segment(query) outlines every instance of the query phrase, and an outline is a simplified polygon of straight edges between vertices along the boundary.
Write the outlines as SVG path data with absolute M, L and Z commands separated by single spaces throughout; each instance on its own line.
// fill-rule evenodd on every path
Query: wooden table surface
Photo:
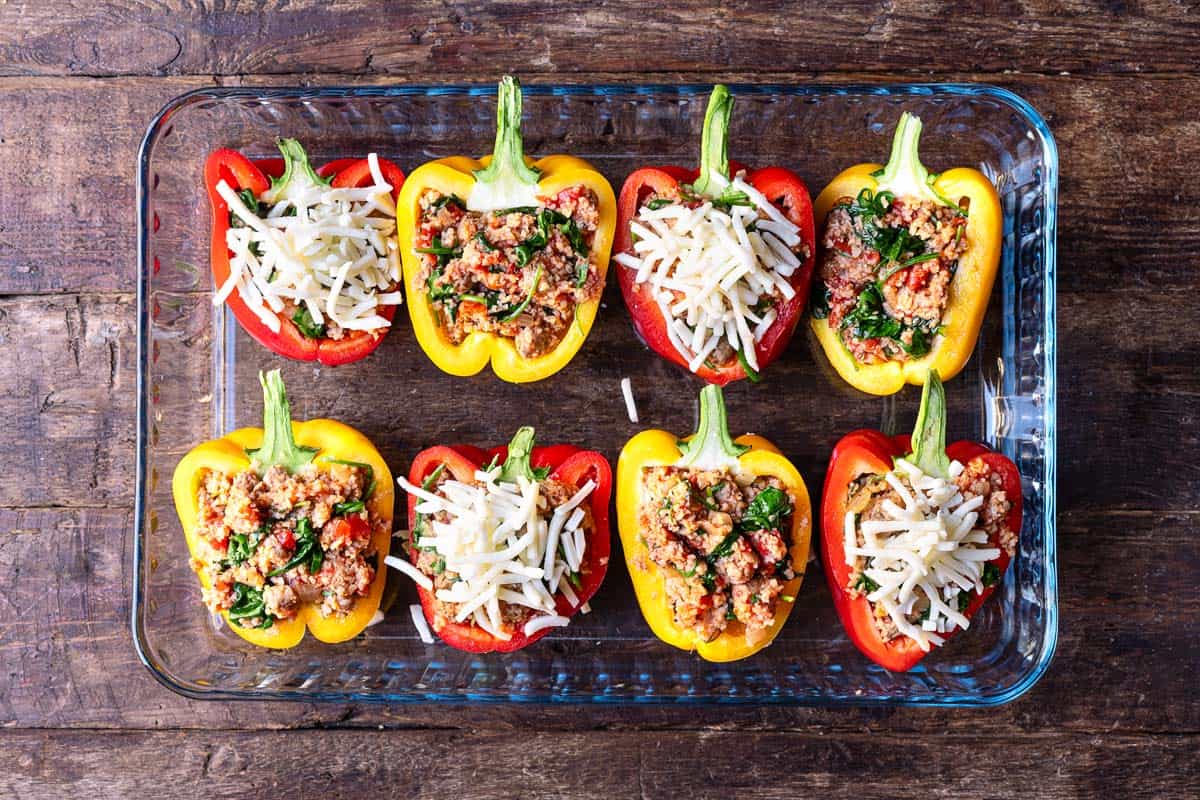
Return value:
M 676 2 L 649 9 L 609 2 L 412 2 L 383 13 L 362 2 L 24 2 L 0 1 L 0 202 L 0 340 L 3 344 L 0 450 L 12 453 L 16 471 L 0 484 L 0 792 L 12 797 L 363 796 L 382 791 L 422 796 L 797 797 L 805 788 L 832 797 L 1195 797 L 1200 789 L 1197 683 L 1200 544 L 1200 428 L 1200 255 L 1200 6 L 1184 2 L 989 2 L 974 10 L 921 2 L 822 4 Z M 135 370 L 134 154 L 150 117 L 172 96 L 202 86 L 490 81 L 511 70 L 528 81 L 894 81 L 949 79 L 996 83 L 1024 96 L 1045 115 L 1058 140 L 1062 167 L 1059 244 L 1059 546 L 1061 625 L 1057 656 L 1047 676 L 1026 697 L 997 709 L 353 706 L 188 701 L 159 686 L 136 660 L 128 626 L 131 575 Z

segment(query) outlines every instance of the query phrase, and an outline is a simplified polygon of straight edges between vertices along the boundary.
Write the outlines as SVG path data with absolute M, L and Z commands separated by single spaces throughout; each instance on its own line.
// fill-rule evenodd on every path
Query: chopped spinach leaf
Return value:
M 714 207 L 721 210 L 728 211 L 735 206 L 754 206 L 748 194 L 743 191 L 737 190 L 730 188 L 726 188 L 722 193 L 711 200 Z
M 994 563 L 989 562 L 984 565 L 981 577 L 982 584 L 986 587 L 990 587 L 999 583 L 1001 576 L 999 569 Z
M 658 210 L 671 205 L 676 202 L 668 198 L 660 198 L 653 198 L 644 205 L 651 210 Z
M 895 197 L 892 192 L 886 191 L 875 194 L 868 188 L 864 188 L 859 193 L 853 203 L 841 205 L 854 217 L 862 219 L 865 224 L 874 224 L 874 220 L 882 218 L 887 212 Z
M 960 591 L 957 597 L 957 608 L 960 613 L 965 613 L 972 600 L 971 593 L 966 591 Z
M 220 565 L 224 568 L 240 564 L 252 557 L 261 543 L 270 532 L 270 525 L 265 525 L 248 534 L 240 533 L 231 534 L 228 541 L 226 558 L 221 560 Z
M 745 356 L 743 349 L 739 348 L 737 354 L 738 361 L 751 383 L 757 383 L 761 381 L 761 377 L 757 370 L 751 367 Z
M 432 491 L 440 477 L 446 469 L 446 465 L 442 463 L 422 481 L 422 488 L 426 491 Z M 418 541 L 423 534 L 425 526 L 425 515 L 418 513 L 416 515 L 411 537 L 411 541 L 413 546 L 419 547 Z
M 880 588 L 878 584 L 864 573 L 860 573 L 851 587 L 864 593 L 870 593 L 875 591 Z
M 711 563 L 730 554 L 736 541 L 741 537 L 743 531 L 735 527 L 733 531 L 725 536 L 725 538 L 706 556 L 707 560 Z
M 241 620 L 259 618 L 259 623 L 251 627 L 262 629 L 270 628 L 274 624 L 274 619 L 266 610 L 262 590 L 239 582 L 234 584 L 234 593 L 233 602 L 227 613 L 229 621 L 239 627 L 248 627 Z
M 525 310 L 532 300 L 538 289 L 541 280 L 543 268 L 540 263 L 536 268 L 530 291 L 524 300 L 518 305 L 510 310 L 506 309 L 504 315 L 499 317 L 501 322 L 508 322 L 517 319 Z
M 758 530 L 780 530 L 784 518 L 792 512 L 791 501 L 785 492 L 773 486 L 768 486 L 757 494 L 751 502 L 736 526 L 737 532 L 746 532 Z
M 491 243 L 487 238 L 483 230 L 477 232 L 474 238 L 484 252 L 495 252 L 498 248 Z
M 573 220 L 567 218 L 566 222 L 559 224 L 559 229 L 568 240 L 576 254 L 580 256 L 587 256 L 589 249 L 583 234 Z
M 307 306 L 302 304 L 297 309 L 293 315 L 292 320 L 303 336 L 310 339 L 318 339 L 325 336 L 326 328 L 325 323 L 317 324 Z
M 440 209 L 449 204 L 465 210 L 466 204 L 460 197 L 453 193 L 448 195 L 443 195 L 431 203 L 430 209 Z
M 363 511 L 365 507 L 363 500 L 354 500 L 333 504 L 332 511 L 335 516 L 342 516 Z
M 284 574 L 290 570 L 302 564 L 306 565 L 310 573 L 315 574 L 320 570 L 324 560 L 324 552 L 318 540 L 318 536 L 307 517 L 300 519 L 297 523 L 295 533 L 296 544 L 291 559 L 283 565 L 268 573 L 268 577 L 273 577 Z

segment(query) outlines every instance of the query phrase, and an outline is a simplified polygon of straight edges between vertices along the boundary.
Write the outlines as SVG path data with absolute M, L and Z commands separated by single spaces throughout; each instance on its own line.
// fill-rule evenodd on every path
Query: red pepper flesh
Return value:
M 226 303 L 244 330 L 253 338 L 276 354 L 296 360 L 315 361 L 332 367 L 360 360 L 376 350 L 389 328 L 380 333 L 349 331 L 340 339 L 325 338 L 311 339 L 304 336 L 290 318 L 280 313 L 280 330 L 276 333 L 266 326 L 235 290 L 227 298 Z M 282 176 L 286 164 L 282 158 L 251 160 L 235 150 L 221 149 L 210 154 L 205 166 L 205 182 L 213 214 L 211 246 L 211 266 L 215 287 L 221 287 L 230 275 L 230 254 L 226 242 L 230 209 L 215 187 L 222 178 L 236 192 L 246 188 L 258 196 L 270 189 L 270 178 Z M 373 181 L 367 159 L 337 159 L 315 170 L 322 177 L 333 176 L 332 186 L 336 188 L 369 186 Z M 383 176 L 393 187 L 393 198 L 398 195 L 404 180 L 403 172 L 393 162 L 381 158 L 377 160 Z M 390 322 L 394 317 L 396 305 L 379 306 L 378 314 Z
M 776 319 L 756 344 L 755 351 L 760 372 L 778 357 L 786 347 L 806 306 L 815 262 L 815 228 L 811 198 L 803 179 L 789 170 L 775 166 L 750 171 L 738 162 L 728 161 L 728 174 L 734 175 L 743 170 L 749 171 L 746 179 L 800 229 L 800 235 L 809 255 L 788 280 L 796 295 L 778 306 Z M 613 253 L 634 254 L 630 225 L 648 196 L 655 194 L 670 196 L 677 195 L 681 185 L 694 183 L 700 176 L 702 170 L 671 166 L 636 169 L 626 180 L 618 197 L 618 214 Z M 667 323 L 647 284 L 635 282 L 636 270 L 615 261 L 620 286 L 635 329 L 646 345 L 663 357 L 687 369 L 689 360 L 676 350 L 667 333 Z M 695 373 L 707 382 L 722 385 L 748 376 L 739 358 L 717 369 L 704 363 Z
M 886 436 L 879 431 L 863 429 L 852 432 L 843 437 L 833 450 L 824 486 L 821 521 L 822 561 L 837 612 L 850 639 L 864 654 L 888 670 L 902 672 L 910 670 L 927 655 L 914 640 L 902 635 L 888 642 L 883 642 L 876 630 L 869 601 L 862 595 L 851 597 L 847 588 L 852 570 L 845 560 L 844 529 L 848 486 L 862 474 L 883 474 L 893 469 L 893 460 L 912 451 L 910 435 Z M 1020 533 L 1022 517 L 1022 490 L 1019 470 L 1010 459 L 980 443 L 962 440 L 945 447 L 947 457 L 967 465 L 977 459 L 983 460 L 992 471 L 1000 475 L 1003 490 L 1011 504 L 1006 524 L 1010 530 Z M 999 585 L 998 581 L 973 597 L 963 614 L 969 619 L 973 617 Z M 1002 546 L 999 557 L 991 561 L 1003 576 L 1011 559 Z M 962 631 L 957 628 L 942 637 L 948 640 Z
M 549 478 L 580 487 L 590 478 L 597 484 L 588 499 L 595 527 L 588 539 L 580 572 L 580 586 L 574 589 L 580 604 L 574 608 L 561 594 L 556 596 L 557 613 L 570 618 L 598 591 L 606 573 L 611 549 L 608 512 L 612 488 L 611 468 L 604 456 L 594 451 L 585 451 L 571 445 L 534 447 L 529 461 L 533 468 L 550 468 Z M 436 619 L 432 593 L 418 587 L 421 605 L 426 619 L 434 633 L 448 645 L 472 653 L 513 652 L 537 641 L 553 629 L 546 628 L 527 636 L 518 628 L 507 641 L 497 638 L 476 625 Z M 470 445 L 433 446 L 417 454 L 407 480 L 419 487 L 441 464 L 457 481 L 472 481 L 475 472 L 493 461 L 503 463 L 507 457 L 507 447 L 498 447 L 487 451 Z M 421 500 L 410 495 L 408 506 L 408 526 L 411 531 L 416 523 L 416 507 Z M 411 546 L 408 550 L 410 559 L 415 565 L 418 553 Z

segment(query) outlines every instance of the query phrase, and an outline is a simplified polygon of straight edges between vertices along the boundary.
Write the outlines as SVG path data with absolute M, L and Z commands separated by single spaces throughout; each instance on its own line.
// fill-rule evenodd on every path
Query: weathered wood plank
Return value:
M 361 0 L 215 4 L 120 2 L 8 3 L 0 6 L 0 75 L 207 75 L 325 73 L 346 75 L 403 76 L 414 70 L 445 72 L 518 70 L 569 73 L 583 71 L 796 72 L 880 71 L 925 74 L 941 45 L 954 52 L 954 68 L 982 72 L 1192 72 L 1200 50 L 1200 27 L 1186 5 L 1159 0 L 1138 4 L 1081 2 L 985 3 L 857 2 L 838 5 L 740 2 L 684 4 L 680 7 L 624 2 L 430 2 L 377 5 Z M 653 60 L 646 60 L 646 41 L 654 41 Z
M 54 795 L 96 798 L 225 796 L 254 797 L 283 792 L 298 799 L 373 795 L 380 792 L 429 797 L 500 797 L 557 798 L 609 796 L 634 798 L 750 796 L 788 800 L 809 790 L 831 798 L 889 797 L 922 800 L 931 797 L 1043 798 L 1047 800 L 1100 796 L 1151 798 L 1191 796 L 1198 786 L 1193 740 L 1169 736 L 1133 737 L 1102 733 L 1085 739 L 1060 735 L 1010 737 L 979 733 L 952 736 L 844 734 L 832 738 L 810 733 L 525 733 L 521 735 L 416 731 L 315 731 L 260 734 L 233 731 L 114 733 L 0 732 L 0 794 L 7 797 Z
M 422 727 L 488 727 L 563 730 L 658 728 L 841 731 L 884 726 L 893 731 L 939 730 L 969 733 L 981 727 L 1010 736 L 1029 731 L 1169 732 L 1200 729 L 1200 711 L 1195 704 L 1157 700 L 1189 696 L 1200 621 L 1200 598 L 1189 588 L 1200 561 L 1194 514 L 1065 513 L 1060 529 L 1061 634 L 1057 657 L 1045 679 L 1023 700 L 997 709 L 979 710 L 765 708 L 589 707 L 585 713 L 563 706 L 317 706 L 293 703 L 195 702 L 178 697 L 156 683 L 136 659 L 128 627 L 127 602 L 130 576 L 131 513 L 117 509 L 0 510 L 0 572 L 13 578 L 0 587 L 0 727 L 149 728 L 281 728 L 331 725 Z M 1169 615 L 1158 600 L 1172 597 Z
M 10 170 L 0 176 L 0 294 L 75 291 L 118 291 L 132 288 L 135 253 L 133 200 L 137 145 L 150 118 L 170 97 L 203 83 L 184 79 L 151 80 L 0 79 L 0 153 L 12 163 L 37 164 L 37 170 Z M 1200 78 L 1125 80 L 1006 76 L 1003 83 L 1024 95 L 1048 117 L 1059 142 L 1064 169 L 1059 216 L 1062 290 L 1090 292 L 1097 288 L 1188 291 L 1200 242 L 1200 188 L 1187 181 L 1165 186 L 1162 180 L 1182 163 L 1200 162 L 1200 123 L 1176 110 L 1200 105 Z M 791 163 L 816 189 L 832 175 L 811 173 L 799 155 Z M 421 160 L 418 154 L 395 153 L 403 168 L 411 169 Z M 583 76 L 579 79 L 619 79 L 611 74 Z M 426 80 L 445 81 L 444 75 L 423 73 Z M 811 76 L 789 75 L 782 80 L 812 80 Z M 495 74 L 481 73 L 476 79 L 488 83 Z M 1148 246 L 1147 231 L 1153 231 L 1153 246 Z M 403 79 L 420 82 L 421 73 Z
M 4 481 L 0 491 L 0 506 L 87 505 L 129 502 L 132 496 L 134 427 L 133 410 L 137 370 L 134 301 L 129 297 L 60 296 L 0 300 L 0 345 L 8 355 L 3 370 L 5 390 L 0 396 L 0 418 L 5 420 L 0 440 L 23 468 L 23 479 Z
M 1178 303 L 1178 292 L 1140 291 L 1062 293 L 1059 332 L 1061 421 L 1060 452 L 1060 501 L 1065 508 L 1120 508 L 1130 510 L 1194 510 L 1200 508 L 1200 468 L 1191 456 L 1197 445 L 1195 398 L 1200 392 L 1195 342 L 1178 333 L 1200 325 L 1195 305 Z M 135 353 L 134 303 L 128 295 L 91 296 L 57 295 L 0 299 L 0 345 L 20 342 L 36 330 L 39 344 L 5 366 L 8 389 L 0 398 L 0 411 L 11 424 L 0 430 L 0 446 L 18 455 L 31 470 L 28 480 L 0 482 L 0 505 L 129 505 L 133 496 Z M 601 429 L 583 418 L 556 414 L 565 390 L 577 408 L 601 396 L 614 421 L 624 417 L 616 387 L 620 375 L 635 375 L 644 417 L 650 424 L 682 426 L 693 412 L 688 380 L 641 349 L 613 290 L 605 313 L 581 358 L 589 362 L 555 382 L 522 390 L 530 414 L 509 414 L 514 427 L 533 417 L 551 435 L 596 446 L 613 459 L 636 428 L 623 422 Z M 401 470 L 420 449 L 445 437 L 485 444 L 496 436 L 486 414 L 474 419 L 457 407 L 430 406 L 416 425 L 401 403 L 367 415 L 375 396 L 389 396 L 397 384 L 449 395 L 464 384 L 437 371 L 421 353 L 406 325 L 399 327 L 374 359 L 394 366 L 386 374 L 362 364 L 336 374 L 348 381 L 333 394 L 299 398 L 297 416 L 332 416 L 366 426 L 393 466 Z M 167 343 L 154 374 L 177 389 L 162 394 L 172 400 L 154 410 L 163 451 L 177 458 L 209 433 L 212 397 L 208 381 L 207 307 L 202 295 L 189 295 L 190 315 L 204 315 L 181 326 L 197 334 Z M 757 419 L 791 457 L 817 491 L 830 449 L 843 432 L 878 422 L 878 404 L 846 393 L 847 403 L 824 402 L 820 425 L 789 425 L 787 409 L 774 403 L 771 392 L 738 391 L 734 413 L 748 425 Z M 772 375 L 772 383 L 799 397 L 841 391 L 802 332 Z M 1132 424 L 1147 441 L 1173 445 L 1130 448 L 1125 440 L 1108 434 Z M 246 368 L 277 365 L 257 350 Z M 630 352 L 645 360 L 635 372 L 624 362 Z M 251 393 L 243 393 L 245 414 L 257 404 Z M 164 481 L 174 462 L 156 464 Z M 482 404 L 489 380 L 479 377 Z M 1146 313 L 1152 308 L 1175 309 L 1170 313 Z

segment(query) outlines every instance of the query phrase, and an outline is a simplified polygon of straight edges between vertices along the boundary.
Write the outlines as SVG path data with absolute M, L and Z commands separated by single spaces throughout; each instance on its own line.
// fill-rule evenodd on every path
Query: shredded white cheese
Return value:
M 580 506 L 597 487 L 590 479 L 563 504 L 549 508 L 539 482 L 519 478 L 516 484 L 498 481 L 499 467 L 474 473 L 479 485 L 450 480 L 440 483 L 436 495 L 399 477 L 399 486 L 421 501 L 416 507 L 417 514 L 427 515 L 425 533 L 415 544 L 422 548 L 431 548 L 445 561 L 445 570 L 459 576 L 457 582 L 435 592 L 437 599 L 457 605 L 455 622 L 472 622 L 498 639 L 509 640 L 512 635 L 503 628 L 501 602 L 533 608 L 536 614 L 523 628 L 527 635 L 547 627 L 567 625 L 568 619 L 558 614 L 554 595 L 561 593 L 571 607 L 578 607 L 579 599 L 569 584 L 579 573 L 587 545 L 582 523 L 586 513 Z M 397 564 L 389 557 L 386 562 L 402 570 L 427 590 L 433 590 L 431 580 L 408 561 Z M 449 521 L 432 518 L 445 511 Z
M 421 641 L 426 644 L 434 644 L 434 638 L 425 618 L 421 604 L 409 604 L 410 615 Z
M 628 416 L 630 423 L 638 423 L 639 419 L 638 412 L 632 391 L 631 380 L 628 376 L 621 379 L 621 387 Z
M 801 243 L 800 230 L 739 174 L 728 185 L 729 190 L 744 192 L 752 205 L 733 205 L 727 213 L 707 201 L 695 209 L 673 204 L 655 210 L 643 205 L 631 226 L 635 252 L 616 254 L 615 261 L 636 271 L 635 282 L 647 284 L 667 323 L 668 338 L 695 373 L 723 340 L 742 353 L 750 368 L 759 369 L 755 347 L 778 316 L 775 307 L 754 309 L 762 299 L 777 293 L 786 302 L 796 295 L 788 280 L 803 263 L 791 249 Z
M 411 563 L 405 559 L 401 557 L 389 555 L 384 560 L 387 565 L 397 569 L 410 577 L 423 589 L 430 592 L 433 588 L 432 581 Z
M 387 328 L 389 321 L 379 313 L 381 306 L 400 304 L 401 263 L 396 237 L 395 208 L 391 185 L 385 181 L 374 153 L 367 157 L 374 184 L 363 188 L 334 188 L 313 182 L 303 170 L 296 169 L 278 196 L 269 191 L 258 199 L 271 205 L 265 217 L 257 216 L 223 179 L 215 188 L 244 227 L 229 227 L 225 239 L 231 253 L 229 277 L 214 295 L 213 305 L 220 305 L 234 290 L 272 332 L 280 331 L 279 313 L 285 310 L 285 301 L 306 308 L 317 326 L 330 320 L 346 331 Z
M 965 499 L 954 482 L 926 474 L 909 461 L 900 458 L 884 477 L 905 504 L 901 507 L 889 499 L 881 505 L 887 519 L 857 521 L 855 512 L 847 512 L 844 525 L 846 563 L 853 567 L 858 556 L 866 559 L 863 573 L 879 587 L 865 595 L 869 601 L 882 606 L 900 633 L 913 639 L 925 651 L 944 642 L 942 635 L 969 626 L 968 618 L 957 610 L 960 592 L 983 592 L 982 575 L 984 564 L 999 557 L 1000 549 L 990 545 L 985 531 L 976 527 L 984 497 Z M 922 596 L 930 600 L 929 618 L 918 624 L 907 619 Z M 952 478 L 962 473 L 963 465 L 954 460 L 949 471 Z M 857 544 L 857 531 L 862 530 L 864 545 Z M 912 492 L 900 481 L 901 476 L 908 479 Z

